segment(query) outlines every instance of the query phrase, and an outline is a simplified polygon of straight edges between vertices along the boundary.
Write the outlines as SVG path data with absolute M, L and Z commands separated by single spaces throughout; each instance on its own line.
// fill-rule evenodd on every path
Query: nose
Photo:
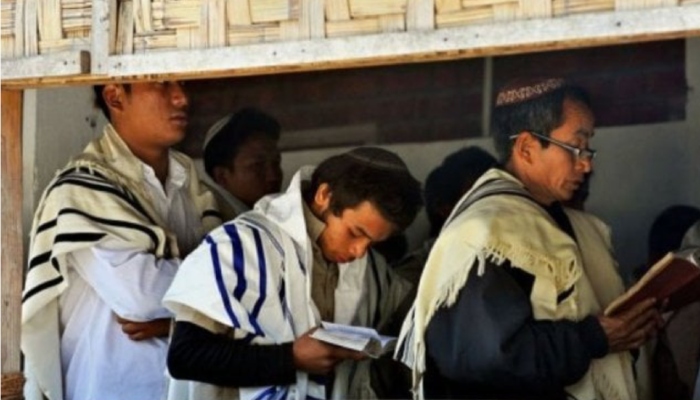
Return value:
M 361 238 L 355 242 L 351 247 L 350 252 L 353 258 L 359 258 L 363 257 L 366 253 L 371 243 L 370 239 L 365 238 Z
M 181 108 L 187 108 L 189 103 L 188 97 L 181 83 L 177 81 L 173 81 L 170 85 L 170 94 L 172 102 L 176 107 Z
M 583 157 L 579 159 L 577 164 L 582 167 L 584 173 L 590 173 L 593 167 L 593 161 L 591 157 Z
M 267 168 L 266 175 L 268 181 L 274 183 L 281 182 L 282 178 L 282 172 L 281 167 L 278 163 L 274 162 L 272 162 L 267 164 Z

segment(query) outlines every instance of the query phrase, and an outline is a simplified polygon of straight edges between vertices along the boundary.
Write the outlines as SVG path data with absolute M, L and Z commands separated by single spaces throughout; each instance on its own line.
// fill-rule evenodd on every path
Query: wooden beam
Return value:
M 446 60 L 609 45 L 680 38 L 700 35 L 700 5 L 603 13 L 581 14 L 564 17 L 518 21 L 461 27 L 313 40 L 254 44 L 215 49 L 197 49 L 153 52 L 145 54 L 111 56 L 108 60 L 107 76 L 51 77 L 19 80 L 3 78 L 3 87 L 24 87 L 94 83 L 102 83 L 113 80 L 137 81 L 156 79 L 198 79 L 268 74 Z
M 1 135 L 1 159 L 2 167 L 1 210 L 2 225 L 0 246 L 2 250 L 0 269 L 1 273 L 2 319 L 1 333 L 2 341 L 2 388 L 1 395 L 2 399 L 22 399 L 22 381 L 20 358 L 20 328 L 21 296 L 24 269 L 22 231 L 22 157 L 21 134 L 22 106 L 22 92 L 2 90 L 1 99 L 2 122 Z
M 67 51 L 51 54 L 43 55 L 7 60 L 3 59 L 1 63 L 2 72 L 3 88 L 6 82 L 19 81 L 27 79 L 40 79 L 47 76 L 54 77 L 64 77 L 90 73 L 90 54 L 86 51 Z
M 90 72 L 94 74 L 100 74 L 106 72 L 106 65 L 107 57 L 114 52 L 116 37 L 116 25 L 111 25 L 116 23 L 117 4 L 116 0 L 92 0 L 92 19 L 91 34 L 92 38 L 91 42 L 90 55 L 91 62 L 90 69 L 85 72 Z
M 370 65 L 474 57 L 625 43 L 682 37 L 700 34 L 700 6 L 670 8 L 582 15 L 550 19 L 515 21 L 505 24 L 494 24 L 437 30 L 394 33 L 308 41 L 260 44 L 217 49 L 194 49 L 186 52 L 176 51 L 110 57 L 108 72 L 109 77 L 141 77 L 170 75 L 191 77 L 234 76 L 329 68 L 342 68 Z

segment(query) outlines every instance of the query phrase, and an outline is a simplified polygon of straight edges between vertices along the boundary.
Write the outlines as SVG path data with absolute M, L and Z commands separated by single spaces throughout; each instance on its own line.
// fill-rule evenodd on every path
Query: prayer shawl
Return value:
M 108 124 L 103 135 L 89 144 L 81 155 L 75 158 L 50 182 L 41 199 L 32 224 L 29 261 L 22 306 L 21 348 L 25 356 L 25 373 L 27 380 L 25 395 L 28 399 L 41 398 L 41 394 L 52 400 L 63 399 L 63 388 L 60 356 L 59 309 L 59 298 L 68 287 L 66 257 L 69 253 L 91 247 L 105 240 L 122 244 L 125 249 L 139 248 L 160 258 L 180 257 L 176 239 L 172 233 L 164 229 L 165 225 L 153 207 L 142 185 L 142 164 L 131 152 L 113 128 Z M 172 151 L 171 155 L 189 171 L 189 193 L 201 216 L 202 226 L 201 236 L 220 223 L 213 196 L 200 185 L 193 164 L 187 156 Z
M 223 221 L 228 221 L 233 219 L 243 213 L 250 210 L 248 206 L 214 181 L 206 172 L 201 172 L 201 179 L 207 187 L 214 195 L 218 205 L 219 211 L 222 217 Z
M 512 266 L 522 269 L 535 278 L 530 297 L 534 318 L 540 320 L 580 320 L 591 314 L 598 314 L 613 299 L 623 291 L 610 250 L 608 234 L 602 223 L 582 213 L 567 210 L 579 244 L 560 230 L 552 218 L 534 202 L 518 180 L 506 172 L 492 168 L 480 178 L 454 209 L 430 254 L 418 288 L 417 298 L 403 325 L 395 356 L 412 369 L 414 397 L 423 399 L 423 375 L 425 371 L 425 332 L 432 317 L 439 308 L 453 305 L 466 282 L 472 267 L 476 266 L 478 275 L 482 275 L 488 260 L 499 266 L 509 259 Z M 566 389 L 579 400 L 627 400 L 636 398 L 629 353 L 614 353 L 592 362 L 589 370 L 579 382 Z M 558 305 L 557 296 L 573 287 L 573 293 Z
M 225 224 L 208 235 L 203 243 L 184 261 L 164 299 L 164 303 L 176 316 L 176 320 L 188 320 L 217 333 L 233 332 L 233 337 L 255 344 L 278 344 L 292 341 L 320 323 L 318 311 L 311 297 L 311 282 L 313 263 L 312 244 L 307 233 L 302 201 L 301 184 L 311 176 L 312 168 L 305 167 L 295 174 L 288 190 L 282 194 L 266 196 L 257 203 L 254 209 Z M 356 325 L 378 327 L 387 320 L 408 289 L 375 255 L 369 255 L 349 263 L 339 265 L 340 275 L 335 294 L 335 322 Z M 370 386 L 368 360 L 359 363 L 346 361 L 336 368 L 333 395 L 327 396 L 323 385 L 311 380 L 305 372 L 296 371 L 296 384 L 288 386 L 244 387 L 238 388 L 217 386 L 199 382 L 171 381 L 170 400 L 193 399 L 317 399 L 376 398 Z M 216 329 L 216 325 L 223 326 L 224 330 Z

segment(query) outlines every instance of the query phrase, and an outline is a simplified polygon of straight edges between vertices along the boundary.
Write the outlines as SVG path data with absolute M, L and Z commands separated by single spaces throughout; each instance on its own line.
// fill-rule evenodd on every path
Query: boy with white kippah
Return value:
M 217 121 L 207 132 L 203 147 L 203 156 L 206 175 L 202 178 L 215 194 L 223 220 L 227 221 L 246 211 L 250 210 L 257 201 L 265 195 L 279 192 L 282 184 L 281 155 L 277 145 L 280 135 L 280 125 L 275 118 L 255 108 L 244 108 Z

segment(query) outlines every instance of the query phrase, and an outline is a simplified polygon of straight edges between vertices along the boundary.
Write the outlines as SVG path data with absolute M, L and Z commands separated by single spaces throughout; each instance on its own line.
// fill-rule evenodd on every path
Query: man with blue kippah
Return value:
M 397 355 L 413 372 L 415 397 L 475 399 L 553 399 L 604 400 L 637 398 L 630 349 L 639 348 L 658 328 L 661 318 L 652 298 L 619 315 L 603 316 L 604 308 L 624 291 L 611 251 L 609 231 L 600 220 L 576 210 L 565 209 L 561 203 L 570 199 L 591 170 L 595 151 L 588 147 L 594 132 L 594 120 L 587 94 L 559 79 L 537 79 L 517 82 L 499 91 L 494 111 L 494 136 L 503 167 L 489 169 L 456 205 L 432 249 L 420 281 L 416 300 L 402 328 Z

